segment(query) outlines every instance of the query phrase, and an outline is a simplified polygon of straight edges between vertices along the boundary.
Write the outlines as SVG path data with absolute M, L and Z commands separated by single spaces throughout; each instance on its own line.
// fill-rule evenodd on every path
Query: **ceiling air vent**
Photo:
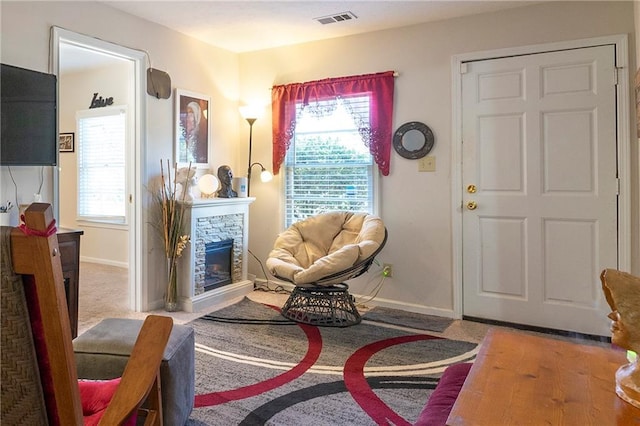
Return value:
M 324 25 L 328 24 L 333 23 L 351 20 L 353 19 L 357 19 L 357 16 L 351 12 L 343 12 L 341 13 L 335 14 L 318 18 L 314 18 L 315 20 Z

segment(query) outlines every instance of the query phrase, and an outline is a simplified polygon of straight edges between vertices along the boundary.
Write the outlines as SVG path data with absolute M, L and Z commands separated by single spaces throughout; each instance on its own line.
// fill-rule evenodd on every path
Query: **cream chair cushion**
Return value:
M 290 281 L 297 285 L 313 283 L 325 277 L 345 270 L 372 255 L 384 241 L 385 231 L 384 225 L 379 217 L 365 213 L 339 212 L 332 212 L 317 215 L 294 224 L 278 236 L 266 262 L 267 267 L 272 274 Z M 322 284 L 327 285 L 334 284 L 329 282 Z

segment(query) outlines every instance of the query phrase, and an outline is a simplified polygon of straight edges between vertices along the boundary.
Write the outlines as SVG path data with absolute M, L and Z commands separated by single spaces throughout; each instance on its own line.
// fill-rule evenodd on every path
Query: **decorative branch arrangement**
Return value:
M 174 164 L 173 171 L 173 182 L 171 176 L 171 171 L 168 159 L 166 165 L 166 173 L 161 159 L 161 178 L 162 186 L 158 195 L 158 200 L 161 209 L 162 225 L 162 234 L 164 242 L 164 248 L 167 261 L 168 284 L 165 299 L 165 309 L 171 311 L 176 309 L 177 305 L 177 261 L 181 256 L 184 249 L 190 241 L 190 236 L 182 234 L 183 224 L 184 208 L 181 203 L 185 203 L 188 188 L 182 187 L 180 193 L 178 193 L 178 184 L 175 178 L 178 174 L 177 164 Z M 188 164 L 187 176 L 191 170 L 191 163 Z

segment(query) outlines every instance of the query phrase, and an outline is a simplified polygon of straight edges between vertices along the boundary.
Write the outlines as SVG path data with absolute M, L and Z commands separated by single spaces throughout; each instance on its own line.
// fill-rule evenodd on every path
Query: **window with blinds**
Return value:
M 322 212 L 337 210 L 343 210 L 374 213 L 374 162 L 358 131 L 359 127 L 354 119 L 356 115 L 359 121 L 369 124 L 369 98 L 365 96 L 349 99 L 348 104 L 338 101 L 319 102 L 311 108 L 298 105 L 295 134 L 284 162 L 285 182 L 285 226 Z
M 78 152 L 78 220 L 123 224 L 126 224 L 126 163 L 125 159 L 126 143 L 126 122 L 127 112 L 124 106 L 91 109 L 77 112 Z

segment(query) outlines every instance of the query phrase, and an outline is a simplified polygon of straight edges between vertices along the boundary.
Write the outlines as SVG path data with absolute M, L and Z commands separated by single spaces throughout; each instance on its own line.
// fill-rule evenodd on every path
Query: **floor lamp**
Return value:
M 249 124 L 250 128 L 249 143 L 248 166 L 247 173 L 247 196 L 250 196 L 251 175 L 253 166 L 258 165 L 261 167 L 261 181 L 266 182 L 271 181 L 273 177 L 272 175 L 261 163 L 257 162 L 251 163 L 252 151 L 252 131 L 253 125 L 257 118 L 256 110 L 249 107 L 243 107 L 239 110 L 245 119 Z

